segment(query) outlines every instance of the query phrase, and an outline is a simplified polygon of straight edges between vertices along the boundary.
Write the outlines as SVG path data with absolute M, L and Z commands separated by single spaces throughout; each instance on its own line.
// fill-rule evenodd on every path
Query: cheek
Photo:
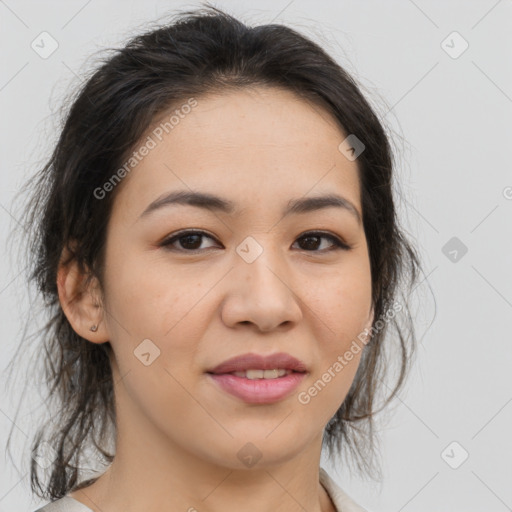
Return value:
M 143 263 L 141 257 L 128 257 L 120 260 L 112 250 L 110 272 L 106 275 L 108 323 L 111 341 L 120 359 L 119 363 L 125 373 L 134 361 L 133 353 L 146 338 L 152 341 L 159 351 L 158 363 L 171 371 L 185 372 L 185 379 L 191 378 L 189 374 L 190 363 L 195 357 L 214 311 L 209 309 L 209 291 L 219 282 L 219 277 L 207 271 L 203 272 L 184 270 L 177 272 L 172 269 L 167 270 L 161 261 L 152 265 L 148 263 L 148 257 Z
M 309 281 L 307 296 L 308 305 L 319 320 L 328 339 L 338 346 L 345 343 L 362 332 L 367 323 L 368 317 L 371 307 L 371 278 L 369 262 L 363 258 L 355 258 L 350 262 L 331 273 L 317 276 Z
M 369 319 L 371 304 L 371 278 L 369 261 L 362 258 L 358 258 L 341 268 L 328 279 L 315 280 L 315 287 L 310 287 L 311 308 L 317 317 L 315 339 L 316 337 L 318 360 L 322 362 L 316 370 L 314 389 L 310 389 L 312 396 L 322 395 L 318 401 L 328 408 L 332 417 L 345 398 L 357 371 L 364 347 L 364 338 L 363 333 Z M 320 406 L 318 412 L 322 415 Z
M 203 287 L 192 275 L 191 279 L 182 272 L 176 272 L 156 261 L 156 253 L 154 258 L 142 253 L 128 249 L 124 251 L 114 248 L 107 253 L 108 271 L 106 278 L 106 283 L 108 304 L 107 308 L 114 318 L 128 331 L 150 337 L 150 335 L 161 338 L 177 323 L 191 311 L 201 296 Z M 128 256 L 122 257 L 123 251 Z

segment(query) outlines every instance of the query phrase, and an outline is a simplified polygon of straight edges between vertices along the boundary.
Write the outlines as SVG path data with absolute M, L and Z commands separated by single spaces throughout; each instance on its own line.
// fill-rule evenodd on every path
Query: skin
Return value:
M 332 503 L 318 479 L 323 429 L 341 405 L 351 385 L 360 361 L 361 351 L 306 405 L 299 402 L 297 395 L 311 387 L 364 330 L 371 327 L 371 277 L 367 243 L 362 224 L 349 211 L 334 207 L 282 217 L 281 211 L 291 199 L 336 193 L 350 201 L 362 216 L 357 161 L 349 161 L 337 148 L 346 136 L 328 112 L 283 89 L 261 87 L 197 98 L 198 104 L 119 184 L 107 233 L 105 279 L 101 286 L 95 279 L 88 286 L 73 263 L 59 270 L 58 283 L 61 305 L 76 332 L 93 343 L 111 342 L 117 416 L 116 460 L 94 484 L 70 495 L 96 512 L 182 510 L 214 511 L 242 509 L 246 512 L 334 511 Z M 309 372 L 293 395 L 273 404 L 248 404 L 220 390 L 205 372 L 229 358 L 252 351 L 265 355 L 283 351 L 307 363 Z M 181 189 L 213 193 L 235 202 L 240 211 L 236 216 L 187 205 L 171 205 L 139 218 L 147 206 L 165 192 Z M 249 265 L 235 250 L 248 235 L 255 238 L 264 251 Z M 174 252 L 159 243 L 182 229 L 199 229 L 213 236 L 173 242 Z M 159 348 L 161 355 L 146 367 L 133 353 L 145 338 Z M 350 250 L 335 249 L 330 239 L 303 240 L 305 231 L 325 230 L 352 246 Z M 262 453 L 259 461 L 248 469 L 236 455 L 250 441 Z

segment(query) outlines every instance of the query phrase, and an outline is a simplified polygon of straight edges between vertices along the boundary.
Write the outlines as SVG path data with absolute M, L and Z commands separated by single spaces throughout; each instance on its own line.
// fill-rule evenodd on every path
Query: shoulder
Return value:
M 91 509 L 86 506 L 78 501 L 68 496 L 65 496 L 42 507 L 33 512 L 92 512 Z
M 344 491 L 337 484 L 321 466 L 320 468 L 319 474 L 321 483 L 328 493 L 332 501 L 338 512 L 368 512 L 366 509 L 359 505 Z
M 330 496 L 338 512 L 369 512 L 359 505 L 344 491 L 336 483 L 321 466 L 319 472 L 320 481 Z M 33 512 L 92 512 L 91 509 L 69 496 L 65 496 L 38 509 Z

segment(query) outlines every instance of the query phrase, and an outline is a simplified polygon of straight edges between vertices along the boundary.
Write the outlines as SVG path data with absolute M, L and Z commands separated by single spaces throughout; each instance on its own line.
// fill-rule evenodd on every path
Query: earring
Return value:
M 90 327 L 90 331 L 95 332 L 97 331 L 98 327 L 97 325 L 94 325 Z

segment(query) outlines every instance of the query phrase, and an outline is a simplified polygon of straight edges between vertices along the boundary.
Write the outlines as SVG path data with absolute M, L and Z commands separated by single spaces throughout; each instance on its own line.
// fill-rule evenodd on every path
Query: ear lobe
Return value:
M 75 259 L 60 264 L 57 274 L 57 285 L 60 303 L 64 313 L 74 331 L 82 337 L 94 343 L 101 343 L 109 341 L 105 324 L 103 320 L 103 309 L 101 305 L 101 296 L 99 292 L 100 288 L 97 278 L 80 271 Z

